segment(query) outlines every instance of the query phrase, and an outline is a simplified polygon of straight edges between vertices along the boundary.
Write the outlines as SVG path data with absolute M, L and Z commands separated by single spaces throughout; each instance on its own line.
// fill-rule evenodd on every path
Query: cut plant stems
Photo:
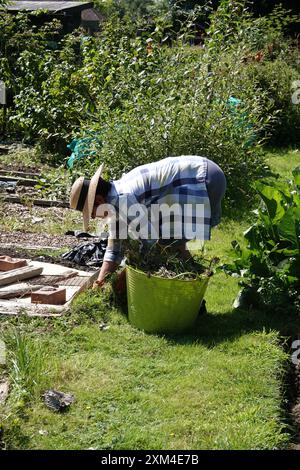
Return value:
M 127 264 L 148 274 L 171 279 L 194 280 L 204 276 L 211 276 L 213 273 L 213 267 L 218 263 L 219 259 L 215 257 L 207 260 L 202 254 L 188 257 L 186 259 L 182 258 L 178 249 L 176 251 L 176 242 L 172 242 L 168 245 L 163 245 L 156 241 L 151 247 L 136 240 L 127 240 L 125 244 L 125 255 Z

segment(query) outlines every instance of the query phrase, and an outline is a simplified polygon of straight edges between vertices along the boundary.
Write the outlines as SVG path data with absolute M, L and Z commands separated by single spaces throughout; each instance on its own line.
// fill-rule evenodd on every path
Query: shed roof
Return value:
M 102 22 L 104 19 L 103 15 L 101 15 L 101 13 L 93 8 L 89 9 L 87 9 L 83 11 L 81 15 L 81 19 L 85 21 L 93 21 Z
M 68 1 L 35 1 L 33 0 L 29 1 L 25 1 L 21 0 L 19 1 L 15 1 L 6 6 L 7 11 L 16 12 L 22 10 L 32 11 L 41 10 L 47 10 L 52 12 L 75 11 L 81 11 L 93 7 L 93 2 Z

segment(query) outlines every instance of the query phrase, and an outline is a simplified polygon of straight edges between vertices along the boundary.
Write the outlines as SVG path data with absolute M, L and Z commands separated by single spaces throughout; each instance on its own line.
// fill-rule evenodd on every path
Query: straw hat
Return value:
M 104 165 L 102 164 L 98 169 L 91 179 L 80 177 L 76 180 L 72 186 L 70 196 L 70 208 L 81 211 L 83 215 L 83 224 L 86 231 L 89 229 L 89 223 L 93 209 L 97 188 L 99 181 L 100 176 L 103 172 Z

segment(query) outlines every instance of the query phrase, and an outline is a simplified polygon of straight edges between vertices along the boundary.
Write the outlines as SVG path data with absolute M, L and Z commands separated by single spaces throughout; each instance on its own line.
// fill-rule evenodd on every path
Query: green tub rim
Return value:
M 197 282 L 202 281 L 211 277 L 212 277 L 213 273 L 209 276 L 208 275 L 200 274 L 197 279 L 184 279 L 170 278 L 166 278 L 159 276 L 151 274 L 149 275 L 143 271 L 132 266 L 126 264 L 126 269 L 128 269 L 135 272 L 143 275 L 147 278 L 155 278 L 164 281 L 171 281 L 169 280 L 180 282 Z

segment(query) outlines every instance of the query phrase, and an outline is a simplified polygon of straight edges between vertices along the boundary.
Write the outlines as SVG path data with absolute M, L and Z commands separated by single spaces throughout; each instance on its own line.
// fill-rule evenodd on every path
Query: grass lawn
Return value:
M 288 315 L 284 317 L 264 312 L 233 310 L 232 303 L 239 289 L 237 280 L 218 273 L 211 280 L 206 296 L 208 315 L 200 316 L 194 331 L 181 337 L 147 335 L 131 327 L 121 309 L 108 303 L 108 292 L 96 293 L 90 291 L 78 297 L 70 314 L 59 319 L 29 319 L 24 316 L 16 319 L 1 318 L 0 327 L 10 353 L 8 374 L 12 385 L 12 392 L 5 406 L 0 409 L 4 441 L 7 448 L 48 449 L 268 449 L 288 447 L 291 439 L 291 431 L 285 407 L 285 373 L 290 356 L 284 348 L 284 335 L 295 335 L 299 332 L 300 321 Z M 215 254 L 225 261 L 230 253 L 230 240 L 240 239 L 249 221 L 249 213 L 242 222 L 224 217 L 222 224 L 214 230 L 212 241 L 206 247 L 208 254 Z M 75 394 L 76 400 L 67 413 L 58 414 L 46 409 L 39 395 L 49 387 Z M 267 158 L 274 172 L 289 176 L 291 169 L 300 164 L 300 152 L 269 152 Z M 105 330 L 100 325 L 104 322 L 110 327 Z

